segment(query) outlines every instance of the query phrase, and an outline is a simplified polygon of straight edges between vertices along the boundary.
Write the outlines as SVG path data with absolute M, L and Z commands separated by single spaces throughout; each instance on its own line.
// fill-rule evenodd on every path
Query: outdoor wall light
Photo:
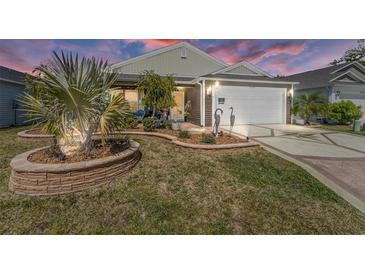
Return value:
M 292 98 L 292 94 L 289 90 L 287 97 L 290 101 Z
M 218 87 L 219 85 L 219 81 L 216 81 L 215 83 L 215 87 Z
M 212 86 L 208 86 L 207 89 L 207 94 L 209 97 L 212 93 Z

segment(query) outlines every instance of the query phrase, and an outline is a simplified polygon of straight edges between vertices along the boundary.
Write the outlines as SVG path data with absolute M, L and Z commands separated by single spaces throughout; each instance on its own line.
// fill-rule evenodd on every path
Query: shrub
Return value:
M 156 127 L 157 119 L 154 117 L 146 117 L 148 118 L 144 118 L 142 121 L 144 127 L 144 131 L 153 131 Z
M 172 130 L 172 121 L 170 120 L 166 120 L 164 125 L 166 129 Z
M 109 139 L 108 142 L 109 143 L 111 147 L 110 150 L 113 154 L 125 149 L 129 147 L 129 143 L 130 139 L 129 136 L 123 135 L 121 136 L 116 136 L 112 138 Z
M 184 130 L 185 131 L 180 131 L 179 133 L 179 137 L 184 139 L 189 138 L 190 138 L 190 133 L 189 132 Z
M 202 137 L 202 140 L 200 140 L 204 143 L 211 144 L 215 144 L 216 140 L 215 142 L 215 136 L 212 134 L 207 134 L 203 133 L 201 137 Z
M 333 103 L 329 105 L 329 113 L 328 117 L 333 120 L 335 120 L 340 124 L 348 124 L 362 117 L 363 113 L 361 110 L 361 106 L 359 106 L 355 105 L 352 101 L 340 101 L 342 102 Z
M 133 115 L 129 116 L 128 117 L 126 120 L 127 128 L 131 128 L 132 129 L 137 127 L 138 125 L 138 121 L 137 119 L 134 115 L 132 116 Z

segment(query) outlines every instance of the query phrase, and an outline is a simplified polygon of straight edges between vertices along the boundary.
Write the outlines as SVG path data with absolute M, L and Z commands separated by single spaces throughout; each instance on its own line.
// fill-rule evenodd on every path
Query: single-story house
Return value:
M 355 104 L 361 106 L 364 114 L 361 120 L 365 120 L 365 67 L 357 62 L 351 62 L 353 63 L 334 65 L 319 69 L 309 71 L 288 76 L 289 77 L 282 78 L 289 81 L 296 81 L 300 83 L 296 86 L 294 98 L 306 93 L 319 93 L 331 103 L 346 100 L 350 100 Z
M 142 108 L 140 96 L 136 90 L 138 75 L 147 70 L 151 70 L 160 75 L 173 75 L 178 87 L 178 91 L 174 93 L 176 105 L 171 111 L 171 119 L 182 120 L 184 117 L 184 106 L 190 100 L 191 109 L 188 121 L 201 126 L 212 126 L 214 122 L 214 113 L 217 108 L 221 108 L 223 112 L 221 119 L 221 125 L 229 125 L 231 110 L 232 106 L 235 117 L 235 124 L 258 124 L 287 123 L 291 122 L 290 106 L 296 81 L 285 80 L 274 77 L 254 65 L 244 61 L 233 65 L 228 65 L 194 46 L 186 42 L 182 42 L 166 47 L 117 63 L 111 65 L 111 70 L 120 74 L 117 83 L 118 87 L 125 92 L 125 96 L 134 110 Z
M 19 109 L 19 104 L 18 100 L 19 96 L 23 93 L 25 89 L 24 80 L 25 74 L 23 73 L 6 67 L 0 66 L 0 127 L 7 127 L 16 125 L 20 125 L 25 124 L 26 118 L 23 112 Z

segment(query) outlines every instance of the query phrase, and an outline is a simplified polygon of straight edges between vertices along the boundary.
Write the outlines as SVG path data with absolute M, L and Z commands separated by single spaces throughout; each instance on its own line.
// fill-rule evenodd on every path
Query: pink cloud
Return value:
M 259 41 L 255 40 L 237 40 L 237 42 L 232 42 L 225 45 L 217 46 L 212 49 L 208 49 L 208 53 L 230 64 L 233 64 L 243 60 L 257 64 L 256 63 L 260 62 L 269 57 L 274 56 L 281 55 L 279 54 L 297 55 L 301 54 L 306 48 L 306 42 L 295 42 L 297 43 L 290 42 L 280 43 L 274 44 L 266 48 L 260 48 Z
M 226 45 L 208 47 L 207 52 L 217 58 L 229 64 L 233 64 L 239 62 L 237 61 L 241 61 L 240 50 L 247 47 L 251 46 L 255 43 L 254 40 L 235 40 L 237 41 L 227 43 Z
M 0 45 L 0 65 L 2 66 L 9 67 L 11 68 L 19 71 L 31 73 L 34 69 L 33 62 L 34 61 L 31 57 L 27 58 L 26 55 L 25 51 L 20 47 L 15 47 L 8 45 Z
M 180 39 L 128 39 L 127 42 L 143 42 L 144 44 L 144 48 L 147 52 L 148 51 L 171 45 L 183 41 Z
M 276 56 L 281 54 L 292 55 L 298 55 L 302 53 L 305 49 L 307 44 L 303 43 L 298 43 L 290 44 L 284 43 L 286 44 L 276 44 L 264 50 L 255 56 L 250 56 L 248 57 L 248 61 L 255 63 L 257 63 L 263 60 L 268 57 L 272 56 Z

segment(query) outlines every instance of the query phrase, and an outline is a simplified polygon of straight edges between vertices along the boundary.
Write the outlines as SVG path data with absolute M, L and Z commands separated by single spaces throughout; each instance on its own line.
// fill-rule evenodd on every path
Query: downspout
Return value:
M 203 80 L 202 97 L 202 101 L 203 113 L 202 111 L 203 116 L 202 114 L 203 120 L 202 118 L 203 124 L 202 124 L 204 128 L 206 124 L 205 121 L 205 89 L 206 91 L 205 84 L 205 80 Z

